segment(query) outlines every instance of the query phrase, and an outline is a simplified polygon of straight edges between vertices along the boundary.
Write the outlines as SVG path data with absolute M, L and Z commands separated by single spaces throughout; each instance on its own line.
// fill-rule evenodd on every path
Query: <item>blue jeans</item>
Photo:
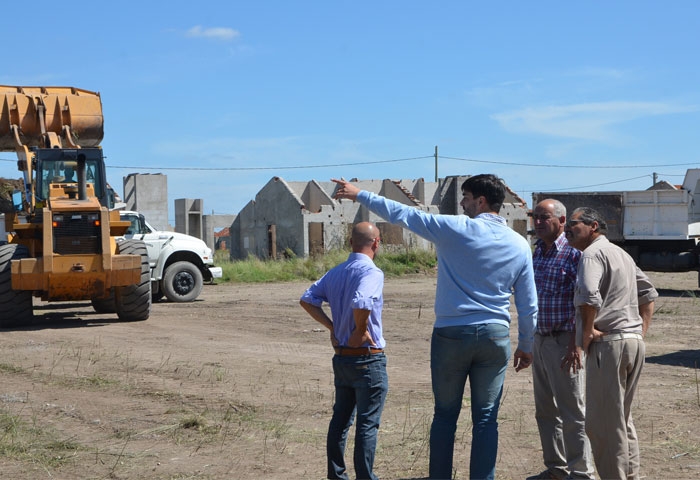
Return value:
M 332 418 L 330 422 L 327 439 L 328 479 L 349 479 L 344 459 L 344 452 L 349 429 L 356 411 L 357 419 L 353 460 L 357 479 L 370 479 L 374 480 L 378 478 L 372 471 L 380 419 L 388 389 L 388 378 L 386 370 L 386 356 L 382 353 L 369 355 L 355 356 L 346 356 L 334 355 L 333 360 L 334 380 L 336 392 Z
M 455 434 L 467 378 L 469 378 L 471 394 L 472 440 L 470 463 L 470 479 L 494 479 L 498 440 L 497 416 L 510 350 L 509 327 L 493 323 L 475 325 L 437 328 L 433 330 L 431 346 L 431 364 L 432 384 L 435 403 L 434 416 L 430 433 L 430 460 L 429 473 L 431 479 L 452 479 L 452 472 Z

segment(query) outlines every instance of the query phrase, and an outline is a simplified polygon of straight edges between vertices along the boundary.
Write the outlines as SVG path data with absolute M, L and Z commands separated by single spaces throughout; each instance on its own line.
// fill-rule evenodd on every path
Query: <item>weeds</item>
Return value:
M 321 256 L 310 257 L 305 259 L 294 257 L 287 258 L 280 260 L 262 260 L 252 256 L 245 260 L 233 261 L 222 255 L 216 257 L 217 265 L 222 267 L 223 273 L 222 282 L 259 283 L 292 281 L 301 279 L 316 280 L 332 267 L 346 260 L 350 250 L 333 250 Z M 385 273 L 387 277 L 409 274 L 432 272 L 437 264 L 435 253 L 430 251 L 407 249 L 401 251 L 391 252 L 380 251 L 374 261 Z
M 85 450 L 83 446 L 70 439 L 62 438 L 50 428 L 27 423 L 18 415 L 13 414 L 4 409 L 0 414 L 0 456 L 19 461 L 26 461 L 38 464 L 46 468 L 56 468 L 66 463 L 79 452 Z
M 15 374 L 16 374 L 24 372 L 24 370 L 20 367 L 13 365 L 2 363 L 0 363 L 0 372 L 4 373 Z

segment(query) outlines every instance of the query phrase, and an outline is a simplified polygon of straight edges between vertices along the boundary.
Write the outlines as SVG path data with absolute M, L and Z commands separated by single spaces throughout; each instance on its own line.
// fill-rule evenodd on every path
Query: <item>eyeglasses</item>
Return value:
M 583 220 L 575 219 L 573 220 L 569 220 L 565 223 L 568 228 L 572 228 L 576 225 L 584 222 Z

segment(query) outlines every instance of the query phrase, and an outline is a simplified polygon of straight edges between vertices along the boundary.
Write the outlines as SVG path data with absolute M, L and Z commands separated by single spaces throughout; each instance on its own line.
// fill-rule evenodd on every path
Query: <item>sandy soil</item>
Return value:
M 88 304 L 36 305 L 37 321 L 32 327 L 0 332 L 0 470 L 2 478 L 25 479 L 317 479 L 325 477 L 325 434 L 333 401 L 331 349 L 327 334 L 297 304 L 308 282 L 258 285 L 207 285 L 197 302 L 189 304 L 156 303 L 149 321 L 121 324 L 111 315 L 96 314 Z M 651 274 L 661 294 L 647 344 L 647 362 L 633 410 L 641 442 L 644 478 L 652 479 L 692 479 L 700 477 L 700 396 L 697 367 L 700 362 L 697 274 Z M 433 319 L 434 276 L 388 279 L 385 290 L 385 324 L 390 385 L 379 441 L 375 471 L 386 480 L 427 477 L 427 441 L 432 412 L 429 366 L 429 341 Z M 543 470 L 535 420 L 530 370 L 517 373 L 508 370 L 500 419 L 500 439 L 497 478 L 520 479 Z M 469 414 L 463 409 L 455 452 L 456 479 L 467 478 L 471 437 Z

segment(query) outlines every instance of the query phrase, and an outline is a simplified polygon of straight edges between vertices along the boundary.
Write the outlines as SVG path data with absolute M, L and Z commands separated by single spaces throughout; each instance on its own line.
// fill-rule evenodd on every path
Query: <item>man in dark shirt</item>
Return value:
M 535 401 L 535 414 L 540 436 L 546 470 L 528 480 L 542 479 L 595 478 L 590 444 L 585 432 L 585 403 L 584 399 L 585 371 L 581 368 L 570 369 L 562 367 L 562 360 L 566 357 L 578 357 L 580 365 L 581 350 L 575 346 L 575 308 L 573 300 L 578 264 L 581 253 L 569 245 L 564 232 L 567 208 L 556 199 L 545 199 L 535 206 L 532 216 L 536 234 L 538 238 L 533 256 L 533 263 L 538 299 L 538 315 L 534 346 L 533 373 L 533 385 Z

